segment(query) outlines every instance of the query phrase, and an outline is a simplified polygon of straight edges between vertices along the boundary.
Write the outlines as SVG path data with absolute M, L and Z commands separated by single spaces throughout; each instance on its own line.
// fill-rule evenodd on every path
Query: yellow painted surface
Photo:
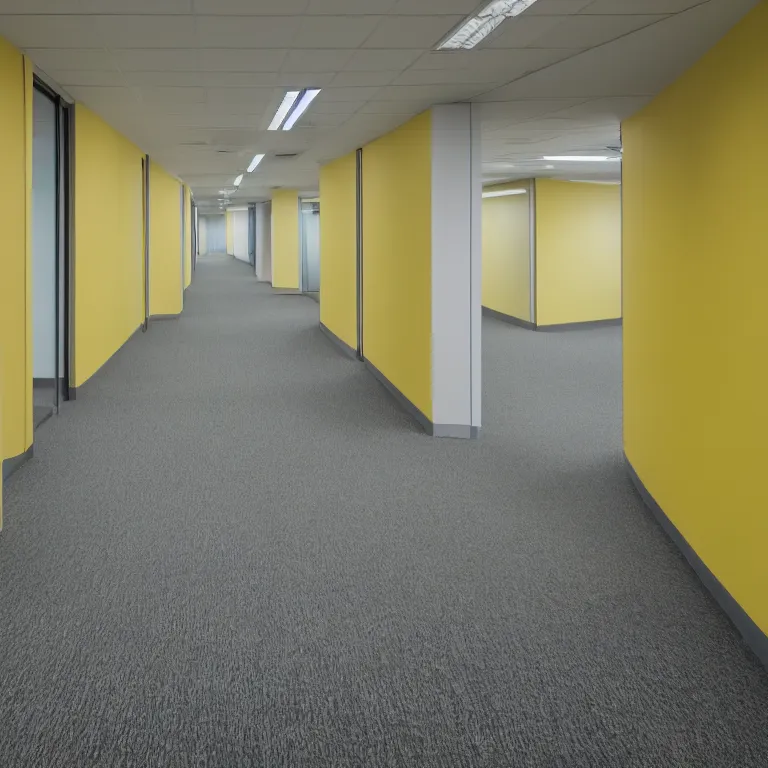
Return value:
M 617 185 L 578 183 L 545 179 L 536 179 L 536 321 L 538 325 L 549 325 L 621 318 L 621 188 Z
M 144 295 L 143 271 L 144 273 L 141 151 L 99 117 L 82 105 L 76 104 L 75 173 L 75 352 L 73 379 L 76 386 L 81 386 L 118 350 L 143 321 Z
M 768 328 L 768 238 L 766 228 L 768 156 L 755 145 L 756 137 L 768 136 L 768 3 L 763 2 L 691 69 L 640 113 L 624 123 L 624 321 L 625 447 L 628 458 L 654 498 L 711 571 L 764 632 L 768 632 L 768 488 L 764 479 L 767 434 Z
M 234 255 L 234 216 L 230 211 L 226 211 L 225 214 L 226 240 L 226 248 L 227 254 Z
M 182 296 L 183 274 L 181 238 L 181 210 L 180 183 L 155 163 L 151 163 L 150 172 L 150 315 L 176 315 L 182 311 Z
M 184 263 L 184 288 L 190 287 L 192 276 L 192 231 L 193 227 L 191 201 L 191 191 L 189 187 L 184 185 L 185 226 L 185 240 Z
M 322 323 L 353 349 L 357 349 L 357 266 L 356 185 L 356 154 L 352 153 L 322 167 L 320 172 L 321 242 L 320 318 Z
M 496 185 L 484 188 L 484 192 L 515 190 L 525 190 L 526 194 L 482 199 L 482 302 L 483 306 L 510 316 L 531 321 L 531 241 L 530 212 L 531 196 L 528 191 L 532 182 L 522 181 L 513 183 Z
M 428 111 L 363 148 L 364 323 L 364 352 L 367 359 L 428 418 L 432 419 L 431 376 L 431 199 L 432 165 L 431 115 Z
M 0 458 L 9 458 L 24 453 L 32 443 L 32 425 L 31 324 L 29 320 L 31 289 L 29 274 L 31 262 L 28 232 L 31 219 L 31 121 L 32 85 L 30 68 L 18 50 L 0 39 L 0 194 L 0 232 L 3 236 L 0 251 L 0 411 Z
M 298 190 L 277 190 L 273 193 L 272 204 L 272 284 L 274 288 L 293 289 L 298 289 L 300 275 L 299 266 L 300 262 L 299 227 L 299 207 Z

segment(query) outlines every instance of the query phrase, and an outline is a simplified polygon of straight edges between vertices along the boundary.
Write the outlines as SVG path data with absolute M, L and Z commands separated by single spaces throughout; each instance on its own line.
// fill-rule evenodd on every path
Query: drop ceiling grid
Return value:
M 209 188 L 222 187 L 256 150 L 303 152 L 297 160 L 265 162 L 256 177 L 246 177 L 245 189 L 316 179 L 318 163 L 367 141 L 438 101 L 477 100 L 493 122 L 484 128 L 486 163 L 498 156 L 530 160 L 533 147 L 550 146 L 559 153 L 617 136 L 619 120 L 636 109 L 751 7 L 757 0 L 710 0 L 702 10 L 700 0 L 539 0 L 525 15 L 505 24 L 476 51 L 459 54 L 435 54 L 433 46 L 481 3 L 476 0 L 131 0 L 24 0 L 0 0 L 0 33 L 24 49 L 48 75 L 162 160 L 179 176 L 200 179 L 199 169 L 215 176 Z M 284 135 L 263 130 L 287 87 L 323 87 L 323 93 L 295 131 Z M 185 142 L 207 142 L 194 151 Z

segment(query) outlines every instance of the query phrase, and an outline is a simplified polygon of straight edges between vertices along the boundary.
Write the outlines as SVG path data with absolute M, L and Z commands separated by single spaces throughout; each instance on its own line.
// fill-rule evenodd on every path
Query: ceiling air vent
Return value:
M 289 159 L 297 157 L 300 153 L 275 153 L 274 157 L 282 159 Z

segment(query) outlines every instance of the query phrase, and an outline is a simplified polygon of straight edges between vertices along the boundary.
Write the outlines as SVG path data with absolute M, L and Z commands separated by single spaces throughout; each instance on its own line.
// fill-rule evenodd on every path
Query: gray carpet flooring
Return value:
M 620 413 L 620 335 L 617 329 L 561 334 L 534 334 L 490 320 L 485 325 L 485 434 L 479 442 L 431 440 L 423 435 L 361 366 L 339 354 L 318 329 L 318 305 L 302 296 L 272 295 L 244 264 L 219 258 L 201 260 L 181 320 L 156 323 L 130 341 L 60 414 L 36 433 L 35 458 L 8 481 L 4 530 L 0 539 L 0 764 L 3 768 L 200 767 L 584 767 L 754 767 L 768 765 L 768 677 L 632 490 L 622 464 Z

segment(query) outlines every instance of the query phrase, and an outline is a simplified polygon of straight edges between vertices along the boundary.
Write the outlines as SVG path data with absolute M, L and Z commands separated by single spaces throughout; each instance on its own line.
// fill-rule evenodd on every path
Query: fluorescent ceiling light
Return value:
M 243 174 L 239 174 L 234 181 L 234 185 L 235 187 L 239 187 L 243 179 Z
M 255 155 L 248 168 L 247 171 L 249 173 L 253 172 L 263 159 L 266 155 L 262 154 Z
M 284 124 L 283 129 L 285 131 L 291 130 L 294 125 L 307 109 L 320 92 L 320 89 L 307 89 L 304 92 L 295 108 Z
M 285 96 L 273 119 L 268 128 L 271 131 L 278 130 L 287 116 L 300 94 L 300 91 L 288 91 Z
M 467 20 L 458 30 L 438 46 L 438 50 L 466 50 L 474 48 L 505 20 L 519 15 L 532 6 L 537 0 L 494 0 L 476 15 Z
M 520 195 L 527 194 L 527 190 L 523 189 L 510 189 L 512 190 L 493 191 L 487 192 L 483 192 L 482 196 L 485 200 L 485 198 L 493 198 L 509 196 L 516 195 Z
M 620 157 L 602 156 L 586 156 L 570 155 L 568 156 L 545 156 L 543 159 L 550 162 L 620 162 L 622 158 Z

